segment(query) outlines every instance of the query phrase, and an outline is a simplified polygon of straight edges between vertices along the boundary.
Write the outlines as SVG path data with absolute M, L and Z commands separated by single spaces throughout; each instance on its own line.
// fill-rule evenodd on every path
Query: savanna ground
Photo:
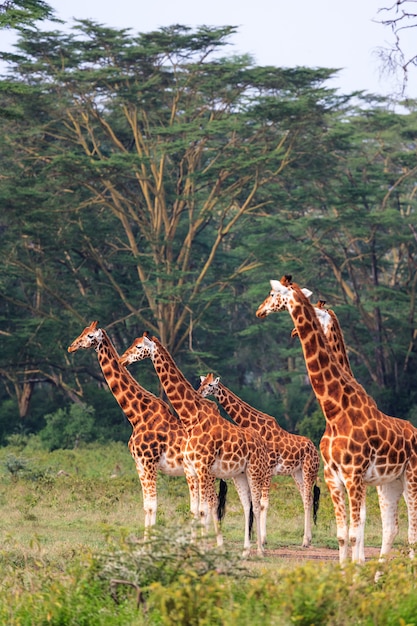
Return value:
M 142 535 L 144 519 L 141 488 L 132 459 L 123 443 L 73 450 L 58 450 L 48 454 L 38 448 L 25 450 L 11 447 L 0 449 L 0 501 L 2 506 L 0 514 L 0 531 L 4 541 L 35 547 L 41 550 L 70 551 L 80 545 L 101 548 L 104 544 L 109 533 L 120 531 Z M 268 541 L 266 557 L 278 555 L 296 559 L 338 559 L 335 522 L 330 497 L 324 482 L 320 480 L 321 495 L 317 526 L 313 527 L 313 546 L 308 549 L 301 548 L 303 529 L 303 507 L 293 479 L 286 477 L 273 477 L 268 516 Z M 186 525 L 189 521 L 189 499 L 185 479 L 168 477 L 160 474 L 158 478 L 158 501 L 157 528 L 164 528 L 170 525 Z M 243 513 L 233 485 L 229 480 L 226 516 L 223 525 L 225 544 L 237 548 L 243 544 Z M 368 490 L 367 506 L 366 544 L 369 555 L 377 554 L 380 543 L 380 520 L 375 490 Z M 400 503 L 401 531 L 395 546 L 401 550 L 405 545 L 407 520 L 405 506 Z
M 374 580 L 381 538 L 380 519 L 375 489 L 369 489 L 367 504 L 366 547 L 367 564 L 362 568 L 348 567 L 343 573 L 339 566 L 334 515 L 327 488 L 321 480 L 321 499 L 317 525 L 313 529 L 313 547 L 302 550 L 303 510 L 300 497 L 291 478 L 276 477 L 273 481 L 268 518 L 268 542 L 265 558 L 257 558 L 255 548 L 249 560 L 240 559 L 243 542 L 243 515 L 233 484 L 229 482 L 227 513 L 223 525 L 225 545 L 221 555 L 211 538 L 199 542 L 197 547 L 188 546 L 190 527 L 188 492 L 184 478 L 169 478 L 160 474 L 158 481 L 159 500 L 156 537 L 145 547 L 140 547 L 143 533 L 142 493 L 134 465 L 125 445 L 117 443 L 46 453 L 34 438 L 27 446 L 11 446 L 0 449 L 0 623 L 10 626 L 52 624 L 88 625 L 137 624 L 344 624 L 417 624 L 417 589 L 414 566 L 406 557 L 407 518 L 404 503 L 400 504 L 400 531 L 391 560 L 378 584 Z M 115 580 L 122 581 L 116 594 L 112 586 Z M 137 606 L 139 596 L 145 603 Z

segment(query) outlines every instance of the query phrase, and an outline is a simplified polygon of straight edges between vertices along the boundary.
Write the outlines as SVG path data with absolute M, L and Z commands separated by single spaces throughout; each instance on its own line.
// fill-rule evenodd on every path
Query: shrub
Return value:
M 207 541 L 200 540 L 193 542 L 191 538 L 190 528 L 186 524 L 184 528 L 172 527 L 152 530 L 148 540 L 139 540 L 134 537 L 122 537 L 117 543 L 108 538 L 108 550 L 99 554 L 97 561 L 100 577 L 107 580 L 116 579 L 123 579 L 142 588 L 147 587 L 155 582 L 168 585 L 177 580 L 181 574 L 203 576 L 209 572 L 220 572 L 225 575 L 239 573 L 247 573 L 247 569 L 242 565 L 240 555 L 233 555 L 221 549 L 211 547 L 207 550 Z M 211 542 L 213 537 L 207 538 Z
M 114 600 L 106 587 L 94 575 L 94 568 L 88 562 L 79 560 L 71 562 L 65 572 L 60 574 L 52 571 L 47 564 L 38 559 L 36 565 L 36 576 L 28 577 L 27 567 L 23 571 L 7 569 L 6 573 L 2 567 L 0 570 L 3 592 L 0 596 L 0 623 L 9 626 L 41 626 L 49 624 L 57 626 L 125 626 L 129 624 L 144 624 L 133 603 L 120 605 L 116 611 Z
M 13 454 L 8 454 L 4 462 L 4 465 L 7 471 L 11 474 L 12 478 L 16 479 L 19 474 L 23 472 L 27 469 L 28 462 L 26 458 L 21 457 L 17 457 Z
M 201 576 L 192 571 L 180 574 L 167 588 L 159 583 L 155 583 L 150 587 L 151 599 L 150 603 L 153 610 L 157 610 L 164 625 L 169 626 L 210 626 L 236 623 L 235 620 L 239 612 L 233 600 L 233 585 L 224 576 L 220 576 L 212 571 L 208 572 Z
M 298 430 L 299 434 L 304 436 L 310 439 L 315 445 L 318 449 L 326 424 L 325 419 L 321 410 L 318 408 L 310 415 L 305 416 L 298 424 Z
M 18 429 L 19 425 L 19 414 L 17 402 L 16 400 L 7 398 L 0 402 L 0 445 L 4 445 L 7 440 L 7 435 Z
M 69 407 L 59 409 L 53 413 L 45 415 L 46 426 L 40 431 L 39 436 L 45 447 L 50 451 L 61 448 L 76 448 L 80 441 L 87 442 L 92 441 L 94 437 L 94 408 L 83 404 L 74 404 Z

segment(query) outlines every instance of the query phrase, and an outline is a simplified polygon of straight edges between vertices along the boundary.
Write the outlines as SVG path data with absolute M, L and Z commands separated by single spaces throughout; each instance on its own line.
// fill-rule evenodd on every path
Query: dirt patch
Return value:
M 339 562 L 339 553 L 338 549 L 320 548 L 314 546 L 309 548 L 285 547 L 272 550 L 265 549 L 265 556 L 284 558 L 295 560 L 313 560 L 332 561 Z M 368 548 L 365 548 L 365 557 L 366 561 L 373 559 L 378 558 L 380 550 L 379 548 L 372 547 Z

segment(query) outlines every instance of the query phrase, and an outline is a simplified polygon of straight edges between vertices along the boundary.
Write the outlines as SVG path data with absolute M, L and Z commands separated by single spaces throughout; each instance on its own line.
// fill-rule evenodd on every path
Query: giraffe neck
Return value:
M 332 321 L 328 328 L 328 332 L 325 334 L 330 348 L 346 376 L 355 382 L 366 397 L 369 404 L 377 407 L 375 400 L 370 396 L 359 382 L 355 378 L 351 368 L 349 359 L 348 357 L 345 343 L 343 333 L 336 315 L 331 309 L 327 309 L 327 311 L 330 316 Z
M 330 324 L 327 336 L 328 344 L 335 355 L 340 365 L 348 375 L 353 377 L 353 373 L 350 364 L 343 335 L 337 316 L 331 309 L 326 309 L 332 320 L 332 324 Z
M 256 425 L 263 426 L 270 421 L 272 421 L 275 429 L 281 429 L 277 421 L 273 417 L 259 411 L 244 401 L 236 395 L 229 389 L 219 382 L 214 391 L 214 395 L 229 416 L 239 425 L 255 427 Z
M 156 399 L 155 395 L 141 387 L 126 368 L 119 363 L 119 356 L 113 344 L 105 331 L 101 328 L 102 334 L 102 339 L 96 349 L 99 363 L 106 381 L 116 400 L 133 427 L 140 421 L 140 415 L 148 408 L 151 401 Z
M 157 338 L 153 337 L 155 348 L 151 356 L 154 366 L 156 372 L 167 396 L 171 404 L 180 417 L 183 424 L 186 428 L 195 425 L 201 405 L 207 401 L 201 397 L 179 369 L 172 357 L 165 347 L 161 344 Z
M 291 294 L 288 301 L 288 309 L 298 333 L 303 351 L 307 369 L 312 386 L 327 421 L 338 418 L 342 415 L 347 416 L 347 410 L 355 405 L 359 408 L 371 403 L 366 393 L 353 377 L 348 375 L 339 362 L 336 356 L 330 349 L 326 337 L 312 305 L 298 286 L 293 283 Z

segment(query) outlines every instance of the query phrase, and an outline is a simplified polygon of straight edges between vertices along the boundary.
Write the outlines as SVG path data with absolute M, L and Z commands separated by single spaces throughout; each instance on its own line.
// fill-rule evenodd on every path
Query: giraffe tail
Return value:
M 249 535 L 252 540 L 254 536 L 253 525 L 254 521 L 253 506 L 251 501 L 249 516 Z
M 315 526 L 317 523 L 317 515 L 319 507 L 320 495 L 320 488 L 316 485 L 314 485 L 313 490 L 313 519 Z
M 217 517 L 220 523 L 225 515 L 226 505 L 226 499 L 228 487 L 226 481 L 220 479 L 219 491 L 218 498 Z

